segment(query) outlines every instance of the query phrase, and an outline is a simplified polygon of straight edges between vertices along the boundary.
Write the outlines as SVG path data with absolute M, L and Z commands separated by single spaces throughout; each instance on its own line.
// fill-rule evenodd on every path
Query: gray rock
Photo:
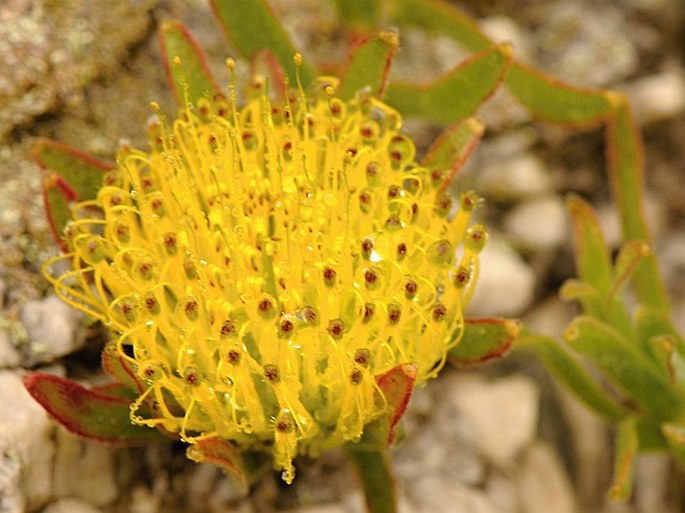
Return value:
M 472 316 L 518 316 L 532 303 L 535 284 L 535 275 L 532 269 L 502 238 L 492 234 L 490 239 L 480 255 L 480 272 L 476 286 L 475 292 L 467 308 L 467 313 Z
M 685 110 L 685 79 L 682 68 L 675 68 L 666 70 L 658 74 L 641 78 L 628 85 L 627 90 L 636 119 L 639 124 L 645 124 L 660 121 L 678 116 Z
M 533 441 L 537 428 L 539 392 L 536 385 L 529 379 L 520 375 L 515 375 L 490 382 L 478 374 L 462 374 L 449 377 L 454 381 L 451 386 L 452 392 L 448 397 L 469 429 L 464 442 L 474 445 L 487 460 L 502 469 L 511 468 L 518 454 Z
M 90 504 L 81 500 L 73 498 L 63 498 L 51 504 L 44 509 L 42 513 L 101 513 L 101 511 Z
M 548 446 L 539 442 L 528 449 L 521 469 L 518 475 L 518 486 L 521 503 L 521 510 L 527 513 L 575 513 L 576 511 L 573 489 L 569 479 L 564 470 L 562 465 L 554 451 Z
M 89 441 L 79 439 L 62 429 L 58 429 L 56 438 L 57 444 L 54 462 L 55 468 L 53 483 L 53 494 L 58 497 L 76 497 L 96 506 L 105 506 L 116 499 L 119 493 L 115 475 L 114 449 Z
M 52 425 L 46 413 L 33 399 L 24 388 L 19 373 L 10 371 L 0 371 L 0 456 L 0 512 L 5 513 L 20 513 L 26 510 L 30 511 L 44 504 L 49 498 L 51 493 L 54 446 L 52 440 Z
M 21 362 L 21 355 L 15 346 L 12 342 L 10 335 L 6 329 L 0 326 L 0 368 L 11 368 L 18 367 Z
M 78 328 L 82 314 L 59 299 L 52 295 L 40 300 L 30 300 L 23 305 L 20 314 L 20 318 L 25 328 L 29 342 L 29 359 L 32 364 L 48 362 L 72 352 L 78 348 L 82 342 L 81 338 L 77 336 Z
M 483 190 L 487 198 L 509 201 L 514 200 L 518 201 L 531 197 L 552 192 L 554 187 L 551 176 L 540 158 L 531 154 L 527 153 L 506 158 L 501 158 L 486 164 L 484 168 L 479 171 L 477 177 L 479 188 Z
M 507 216 L 504 223 L 505 228 L 522 244 L 529 248 L 537 250 L 548 250 L 559 246 L 567 239 L 569 232 L 569 223 L 565 206 L 563 200 L 557 195 L 551 194 L 531 199 L 516 206 Z

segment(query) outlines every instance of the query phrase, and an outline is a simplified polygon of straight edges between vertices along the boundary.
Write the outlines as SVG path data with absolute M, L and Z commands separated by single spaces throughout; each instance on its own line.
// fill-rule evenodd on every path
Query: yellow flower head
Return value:
M 453 200 L 440 173 L 416 164 L 414 142 L 401 131 L 401 117 L 396 111 L 366 94 L 345 102 L 335 96 L 335 79 L 320 79 L 309 97 L 300 89 L 278 104 L 271 103 L 264 87 L 257 87 L 243 108 L 238 109 L 232 85 L 228 99 L 218 97 L 189 104 L 171 124 L 158 119 L 150 127 L 150 151 L 122 148 L 115 169 L 106 175 L 96 199 L 77 203 L 65 235 L 72 270 L 52 279 L 61 297 L 100 320 L 115 334 L 111 344 L 137 374 L 141 393 L 130 410 L 133 423 L 160 427 L 191 444 L 205 437 L 221 437 L 243 448 L 271 451 L 287 483 L 294 479 L 292 460 L 299 452 L 315 456 L 321 449 L 358 440 L 367 424 L 385 413 L 387 404 L 375 378 L 402 364 L 414 364 L 419 385 L 439 371 L 451 346 L 457 343 L 463 330 L 462 310 L 473 290 L 478 268 L 477 255 L 487 237 L 482 226 L 468 224 L 477 199 L 472 192 Z

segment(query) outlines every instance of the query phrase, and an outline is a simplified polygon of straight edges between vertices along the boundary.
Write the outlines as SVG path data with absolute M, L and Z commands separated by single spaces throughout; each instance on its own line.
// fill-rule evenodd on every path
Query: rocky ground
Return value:
M 342 455 L 333 453 L 316 462 L 300 463 L 297 484 L 287 489 L 275 478 L 258 483 L 247 498 L 218 469 L 186 461 L 179 446 L 118 450 L 82 442 L 56 427 L 22 389 L 22 369 L 41 367 L 86 380 L 96 379 L 98 331 L 51 294 L 38 268 L 54 250 L 45 222 L 40 195 L 40 174 L 28 155 L 31 142 L 40 135 L 53 138 L 109 159 L 122 136 L 142 147 L 149 100 L 170 104 L 159 62 L 155 31 L 160 21 L 175 16 L 187 22 L 217 64 L 227 56 L 222 36 L 202 0 L 81 1 L 77 0 L 6 0 L 0 4 L 0 513 L 228 512 L 361 513 L 361 497 Z M 438 380 L 415 394 L 406 421 L 406 440 L 394 455 L 402 513 L 674 513 L 679 510 L 671 492 L 684 479 L 662 455 L 642 455 L 636 470 L 636 493 L 631 503 L 617 504 L 604 499 L 611 476 L 611 430 L 555 385 L 531 356 L 517 353 L 496 364 L 474 371 L 446 370 Z M 629 93 L 646 143 L 649 219 L 681 329 L 685 331 L 685 155 L 684 7 L 679 0 L 541 1 L 488 0 L 468 5 L 494 39 L 512 41 L 521 58 L 576 84 L 621 90 Z M 471 314 L 521 316 L 535 329 L 558 336 L 575 311 L 557 298 L 557 287 L 573 272 L 563 195 L 576 190 L 594 202 L 610 243 L 618 245 L 619 229 L 606 184 L 601 130 L 576 133 L 536 124 L 504 94 L 498 94 L 480 113 L 490 130 L 462 176 L 488 200 L 486 218 L 493 235 L 484 253 L 483 271 Z M 330 4 L 305 0 L 273 0 L 299 47 L 320 58 L 340 57 Z M 396 74 L 429 78 L 453 66 L 463 54 L 447 41 L 405 31 Z M 425 146 L 436 133 L 432 127 L 410 122 L 410 130 Z

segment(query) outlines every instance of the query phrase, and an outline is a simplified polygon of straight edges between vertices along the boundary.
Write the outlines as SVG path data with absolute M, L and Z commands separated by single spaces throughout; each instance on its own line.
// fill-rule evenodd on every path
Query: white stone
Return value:
M 484 168 L 479 171 L 476 176 L 480 189 L 484 190 L 486 197 L 507 201 L 518 200 L 553 192 L 554 186 L 551 175 L 540 158 L 531 154 L 525 153 L 507 158 L 499 158 L 492 162 L 487 163 Z
M 539 442 L 529 448 L 526 454 L 522 467 L 518 475 L 519 480 L 518 484 L 521 504 L 521 511 L 528 513 L 573 513 L 577 511 L 572 486 L 566 473 L 557 456 L 549 446 Z
M 44 509 L 42 513 L 99 513 L 102 511 L 87 503 L 79 499 L 71 498 L 63 498 L 51 504 Z
M 534 333 L 539 333 L 552 336 L 560 340 L 563 333 L 567 326 L 577 314 L 577 307 L 572 303 L 561 300 L 556 293 L 555 294 L 536 303 L 534 307 L 524 316 L 523 321 L 527 329 Z
M 0 459 L 0 499 L 0 507 L 7 502 L 7 512 L 20 512 L 37 508 L 47 501 L 50 495 L 52 480 L 52 462 L 54 447 L 51 439 L 52 425 L 46 413 L 27 392 L 18 373 L 10 371 L 0 371 Z
M 529 379 L 520 375 L 515 375 L 490 382 L 478 374 L 462 374 L 454 377 L 450 399 L 470 429 L 467 441 L 477 447 L 481 454 L 496 466 L 503 469 L 511 468 L 517 455 L 535 438 L 538 415 L 538 387 Z
M 0 327 L 0 368 L 7 368 L 18 367 L 21 362 L 21 356 L 19 352 L 12 342 L 9 333 L 4 329 Z
M 471 316 L 518 316 L 532 303 L 535 284 L 535 274 L 529 265 L 502 239 L 496 235 L 492 235 L 480 255 L 480 272 L 476 286 L 475 292 L 467 308 L 467 313 Z
M 76 349 L 82 341 L 77 335 L 77 328 L 82 317 L 81 313 L 68 305 L 55 296 L 51 295 L 43 299 L 29 301 L 23 305 L 20 314 L 20 318 L 26 330 L 29 340 L 32 363 L 48 362 L 72 352 Z
M 427 476 L 417 480 L 409 491 L 411 500 L 414 504 L 417 512 L 424 513 L 499 513 L 495 507 L 484 493 L 479 490 L 456 483 L 451 483 L 434 476 Z
M 531 59 L 531 44 L 529 35 L 522 30 L 520 25 L 514 22 L 511 18 L 500 15 L 493 15 L 479 21 L 479 25 L 483 32 L 495 43 L 512 43 L 514 54 L 518 60 L 529 62 Z
M 678 116 L 685 110 L 685 77 L 681 68 L 674 68 L 657 74 L 645 77 L 638 80 L 628 86 L 628 94 L 637 122 L 643 124 L 660 121 Z
M 82 440 L 60 428 L 57 432 L 57 448 L 55 458 L 55 471 L 53 485 L 53 491 L 56 496 L 65 496 L 77 497 L 97 506 L 104 506 L 115 500 L 119 494 L 115 476 L 114 449 L 95 442 Z
M 564 202 L 558 195 L 545 195 L 524 202 L 514 207 L 505 219 L 504 226 L 518 241 L 528 247 L 538 250 L 547 250 L 557 247 L 567 240 L 569 233 L 569 222 Z

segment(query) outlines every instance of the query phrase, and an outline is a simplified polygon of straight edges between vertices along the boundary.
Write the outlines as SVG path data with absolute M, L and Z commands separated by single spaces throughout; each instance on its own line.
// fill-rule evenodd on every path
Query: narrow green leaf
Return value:
M 417 366 L 405 364 L 393 368 L 384 374 L 376 378 L 378 386 L 383 395 L 386 406 L 386 411 L 382 416 L 366 426 L 360 441 L 356 445 L 358 450 L 365 451 L 383 451 L 393 444 L 395 437 L 397 425 L 404 414 L 415 384 Z
M 371 451 L 359 450 L 355 444 L 348 444 L 348 454 L 353 464 L 363 488 L 368 513 L 397 513 L 397 503 L 395 495 L 395 487 L 388 456 L 386 451 Z
M 471 117 L 449 126 L 433 144 L 428 150 L 421 164 L 427 168 L 447 169 L 452 171 L 444 182 L 448 185 L 476 147 L 486 127 L 475 118 Z
M 394 32 L 387 31 L 371 37 L 362 42 L 354 51 L 343 78 L 339 94 L 342 99 L 349 100 L 359 91 L 368 87 L 371 94 L 377 97 L 382 95 L 385 85 L 388 72 L 399 43 L 398 35 Z
M 582 281 L 591 285 L 599 291 L 608 291 L 612 278 L 612 271 L 611 258 L 595 214 L 590 204 L 578 196 L 572 194 L 567 200 L 567 205 L 570 215 L 575 244 L 575 256 L 577 272 Z
M 612 294 L 617 294 L 630 278 L 640 262 L 641 262 L 651 254 L 648 244 L 642 241 L 629 241 L 622 245 L 616 260 L 614 267 L 614 275 L 610 289 Z
M 508 87 L 521 103 L 525 106 L 538 118 L 557 123 L 576 125 L 585 125 L 594 124 L 606 118 L 610 115 L 613 105 L 604 92 L 573 87 L 517 61 L 512 65 L 505 82 Z
M 615 461 L 614 466 L 614 478 L 609 493 L 610 498 L 614 500 L 627 500 L 630 496 L 632 492 L 632 477 L 635 457 L 639 448 L 639 444 L 635 417 L 629 417 L 620 423 L 617 435 Z
M 141 383 L 136 376 L 136 369 L 120 355 L 115 342 L 108 342 L 105 346 L 102 352 L 101 359 L 102 366 L 105 371 L 118 382 L 132 390 L 137 390 L 140 394 L 144 390 Z
M 643 419 L 637 418 L 636 423 L 637 433 L 640 451 L 659 451 L 668 450 L 668 443 L 662 431 L 661 424 L 657 423 L 652 419 Z
M 660 370 L 653 360 L 644 355 L 627 339 L 609 325 L 589 316 L 582 316 L 575 319 L 569 326 L 564 335 L 566 340 L 572 348 L 588 358 L 634 401 L 646 412 L 658 420 L 669 420 L 677 417 L 681 409 L 680 401 L 674 389 L 669 386 L 668 376 Z
M 512 50 L 508 44 L 496 45 L 473 56 L 436 81 L 426 84 L 391 83 L 388 88 L 385 101 L 406 116 L 412 116 L 439 123 L 452 123 L 471 116 L 480 105 L 484 101 L 491 95 L 502 80 L 511 62 Z
M 662 312 L 646 308 L 639 308 L 635 315 L 637 330 L 637 337 L 644 353 L 652 356 L 668 373 L 673 383 L 678 385 L 682 388 L 685 387 L 685 342 L 673 325 L 669 317 Z
M 113 165 L 98 160 L 74 148 L 55 141 L 44 139 L 38 139 L 31 148 L 31 154 L 37 164 L 44 170 L 53 172 L 64 180 L 75 193 L 75 200 L 82 201 L 95 198 L 102 183 L 102 172 L 113 169 Z
M 247 491 L 248 484 L 246 475 L 243 469 L 243 464 L 241 455 L 236 446 L 229 441 L 218 437 L 212 437 L 199 440 L 189 445 L 186 451 L 187 458 L 198 463 L 205 462 L 211 463 L 218 466 L 228 474 L 233 475 L 237 480 L 244 491 Z
M 211 0 L 211 4 L 225 32 L 227 39 L 243 56 L 249 60 L 260 50 L 270 50 L 277 58 L 288 77 L 291 84 L 296 84 L 293 60 L 296 50 L 282 25 L 265 0 Z M 315 71 L 308 63 L 303 62 L 299 71 L 304 87 L 316 76 Z
M 53 141 L 39 138 L 33 145 L 31 149 L 32 156 L 36 163 L 47 173 L 43 183 L 43 197 L 49 224 L 56 241 L 62 249 L 66 249 L 62 236 L 63 230 L 71 218 L 70 202 L 94 198 L 102 183 L 103 172 L 112 168 L 109 164 L 97 160 L 84 153 L 66 145 Z
M 587 369 L 583 366 L 559 343 L 550 337 L 539 335 L 526 334 L 518 337 L 516 347 L 524 348 L 529 347 L 539 356 L 553 375 L 563 383 L 582 401 L 594 411 L 610 420 L 615 421 L 619 420 L 625 416 L 626 412 L 591 376 Z
M 464 333 L 461 340 L 449 353 L 449 361 L 461 367 L 467 367 L 483 363 L 501 357 L 509 351 L 520 330 L 520 322 L 506 319 L 491 319 L 469 319 L 465 320 Z
M 54 375 L 37 372 L 32 372 L 25 375 L 24 384 L 29 392 L 46 410 L 53 417 L 70 432 L 86 438 L 117 445 L 126 445 L 139 444 L 162 439 L 162 435 L 157 430 L 132 424 L 130 418 L 130 400 L 103 394 L 101 391 L 90 390 L 76 383 Z
M 609 121 L 607 129 L 607 143 L 609 163 L 609 171 L 614 197 L 619 207 L 624 241 L 639 240 L 646 241 L 650 240 L 643 209 L 644 188 L 643 181 L 644 158 L 641 139 L 635 125 L 627 98 L 614 92 L 611 96 L 614 114 Z M 670 311 L 670 303 L 660 274 L 655 255 L 647 256 L 639 265 L 632 276 L 632 282 L 639 300 L 646 306 L 666 312 Z
M 476 23 L 469 17 L 457 10 L 454 6 L 443 0 L 395 0 L 389 3 L 391 21 L 400 26 L 413 26 L 423 28 L 435 34 L 446 36 L 456 41 L 467 49 L 475 52 L 483 50 L 489 47 L 493 44 L 479 29 Z
M 196 103 L 200 98 L 211 97 L 221 89 L 209 69 L 206 59 L 199 45 L 184 25 L 176 21 L 168 21 L 162 24 L 160 31 L 160 40 L 162 56 L 168 82 L 178 105 L 183 106 L 185 102 L 185 98 L 192 103 Z M 180 63 L 173 62 L 178 57 Z
M 682 424 L 670 423 L 666 423 L 661 425 L 662 432 L 667 441 L 671 453 L 676 459 L 682 468 L 685 469 L 685 428 Z
M 369 33 L 376 29 L 381 23 L 381 9 L 382 7 L 381 0 L 336 0 L 336 6 L 343 25 L 349 30 L 355 33 Z

